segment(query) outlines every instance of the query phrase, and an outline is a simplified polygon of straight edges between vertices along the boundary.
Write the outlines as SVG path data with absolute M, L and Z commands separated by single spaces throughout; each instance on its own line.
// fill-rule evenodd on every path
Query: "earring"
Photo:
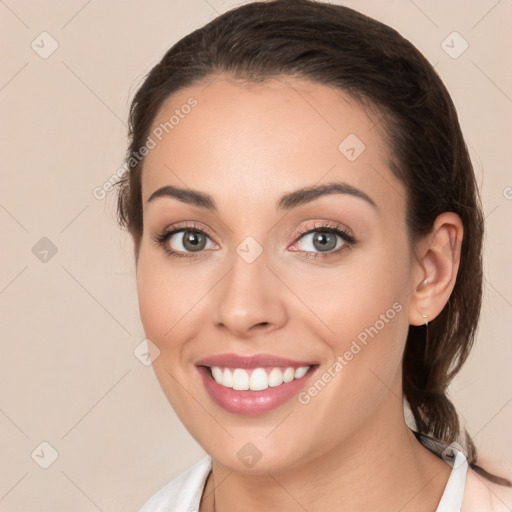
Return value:
M 421 316 L 425 321 L 425 339 L 424 354 L 424 358 L 426 359 L 429 346 L 428 348 L 429 343 L 428 338 L 428 319 L 426 314 L 421 314 Z

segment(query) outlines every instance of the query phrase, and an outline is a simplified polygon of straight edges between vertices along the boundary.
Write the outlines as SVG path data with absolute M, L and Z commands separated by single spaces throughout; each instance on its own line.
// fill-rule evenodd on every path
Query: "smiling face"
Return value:
M 377 431 L 402 423 L 401 360 L 409 324 L 410 295 L 415 274 L 405 221 L 406 191 L 388 167 L 389 153 L 372 119 L 341 91 L 302 79 L 274 79 L 261 84 L 241 84 L 221 76 L 210 83 L 182 89 L 166 101 L 152 127 L 165 123 L 193 96 L 198 105 L 182 111 L 178 121 L 146 155 L 142 180 L 144 226 L 137 266 L 137 282 L 141 319 L 147 336 L 161 351 L 153 366 L 163 390 L 185 427 L 215 460 L 236 471 L 266 471 L 301 465 L 327 453 L 347 454 L 358 444 L 370 444 Z M 224 354 L 247 356 L 266 354 L 294 361 L 250 361 L 244 369 L 249 377 L 255 367 L 263 367 L 267 376 L 275 365 L 284 373 L 288 367 L 310 366 L 304 377 L 259 391 L 230 390 L 213 380 L 208 369 L 197 366 L 203 359 Z M 225 377 L 224 367 L 244 371 L 243 361 L 213 362 L 218 381 Z M 266 387 L 269 378 L 259 372 L 256 386 Z M 253 469 L 243 459 L 246 454 L 258 457 Z M 236 385 L 243 388 L 245 374 L 237 370 Z M 316 188 L 316 193 L 294 194 L 297 190 Z M 168 254 L 169 249 L 185 257 Z M 273 372 L 278 382 L 282 373 Z

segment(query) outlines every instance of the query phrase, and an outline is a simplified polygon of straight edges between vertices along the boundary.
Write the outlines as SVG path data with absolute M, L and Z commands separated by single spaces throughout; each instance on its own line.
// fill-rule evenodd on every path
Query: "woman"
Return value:
M 209 455 L 157 493 L 142 511 L 197 510 L 207 512 L 266 510 L 438 512 L 500 510 L 494 489 L 511 483 L 478 467 L 471 437 L 462 435 L 454 407 L 446 395 L 447 387 L 468 356 L 474 338 L 481 301 L 483 220 L 472 167 L 450 96 L 427 60 L 394 30 L 349 8 L 306 0 L 277 0 L 247 4 L 228 12 L 177 42 L 151 71 L 132 102 L 130 121 L 129 171 L 118 184 L 118 217 L 133 236 L 141 319 L 147 336 L 160 352 L 153 365 L 163 390 L 186 428 Z M 414 431 L 405 422 L 404 401 L 414 417 Z

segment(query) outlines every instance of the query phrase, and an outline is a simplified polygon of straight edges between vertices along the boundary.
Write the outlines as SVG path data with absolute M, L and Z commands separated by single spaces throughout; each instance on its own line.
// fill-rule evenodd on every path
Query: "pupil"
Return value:
M 189 250 L 196 250 L 204 248 L 204 242 L 205 240 L 202 234 L 195 232 L 189 231 L 185 233 L 184 242 L 184 246 Z M 191 247 L 187 247 L 188 244 Z
M 333 249 L 336 245 L 336 238 L 334 234 L 330 233 L 319 233 L 314 236 L 313 243 L 319 243 L 320 245 L 319 250 L 329 250 Z

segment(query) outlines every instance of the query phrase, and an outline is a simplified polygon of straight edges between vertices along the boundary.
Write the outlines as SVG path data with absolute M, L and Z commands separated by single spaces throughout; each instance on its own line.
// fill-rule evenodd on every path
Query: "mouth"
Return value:
M 318 363 L 294 361 L 287 359 L 270 356 L 261 356 L 243 357 L 231 354 L 223 356 L 216 356 L 200 361 L 196 364 L 206 390 L 214 402 L 229 412 L 251 416 L 264 413 L 280 406 L 287 402 L 301 391 L 319 367 Z
M 236 368 L 231 368 L 214 366 L 212 367 L 207 367 L 211 376 L 216 382 L 224 387 L 233 389 L 237 391 L 249 390 L 254 391 L 260 391 L 268 389 L 270 387 L 277 387 L 303 377 L 313 366 L 302 366 L 297 368 L 291 367 L 260 367 L 252 369 Z

